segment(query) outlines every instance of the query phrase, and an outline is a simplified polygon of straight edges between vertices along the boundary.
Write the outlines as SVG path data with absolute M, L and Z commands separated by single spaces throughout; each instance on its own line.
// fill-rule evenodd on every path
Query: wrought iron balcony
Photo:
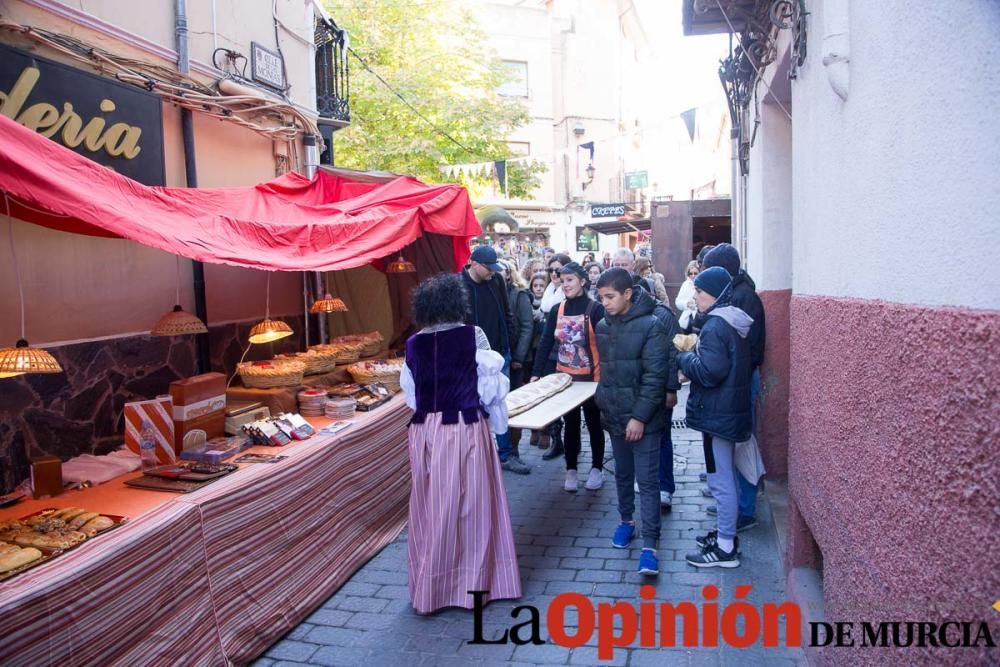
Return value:
M 345 126 L 350 123 L 348 45 L 347 34 L 332 21 L 316 19 L 314 43 L 316 47 L 315 62 L 317 111 L 321 119 L 329 119 L 335 125 Z

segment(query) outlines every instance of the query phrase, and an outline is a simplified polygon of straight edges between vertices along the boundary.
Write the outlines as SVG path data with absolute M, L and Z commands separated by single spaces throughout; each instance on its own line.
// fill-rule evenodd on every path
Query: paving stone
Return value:
M 537 569 L 533 573 L 533 578 L 546 581 L 570 581 L 576 578 L 577 570 L 571 569 L 553 568 Z
M 512 658 L 532 664 L 567 664 L 569 660 L 570 654 L 570 650 L 553 644 L 545 644 L 541 645 L 529 644 L 516 647 Z
M 285 635 L 284 639 L 299 640 L 304 639 L 313 626 L 307 622 L 303 622 L 287 634 Z
M 340 610 L 375 613 L 383 610 L 387 604 L 387 600 L 370 597 L 366 597 L 348 596 L 340 600 L 338 607 Z
M 321 626 L 315 626 L 307 636 L 308 641 L 323 645 L 350 646 L 356 643 L 365 634 L 358 630 L 335 627 Z
M 578 570 L 589 569 L 593 569 L 595 570 L 603 568 L 604 560 L 592 558 L 564 558 L 560 560 L 560 567 Z
M 408 652 L 420 652 L 443 656 L 456 656 L 458 649 L 466 642 L 457 638 L 445 636 L 439 636 L 417 635 L 409 638 L 404 646 L 404 650 Z
M 342 627 L 354 612 L 333 609 L 321 608 L 308 617 L 306 621 L 310 624 L 339 627 Z M 304 623 L 303 626 L 308 624 Z
M 310 659 L 310 664 L 321 665 L 327 667 L 344 667 L 360 665 L 366 663 L 369 653 L 369 649 L 359 648 L 325 646 L 319 649 Z
M 345 627 L 354 628 L 361 630 L 383 630 L 391 628 L 395 620 L 392 615 L 360 612 L 355 614 L 345 623 Z
M 587 556 L 587 549 L 580 547 L 554 546 L 552 547 L 548 547 L 545 551 L 545 556 L 553 558 L 575 558 Z
M 577 581 L 585 581 L 599 583 L 619 583 L 622 578 L 622 574 L 618 571 L 614 571 L 607 569 L 607 562 L 604 570 L 583 570 L 578 572 L 576 577 Z
M 495 664 L 509 660 L 517 647 L 515 644 L 509 642 L 505 644 L 473 644 L 465 643 L 458 650 L 456 657 L 467 660 L 481 660 L 488 664 Z
M 410 598 L 408 586 L 394 585 L 386 585 L 379 588 L 374 594 L 376 598 L 409 600 Z
M 302 641 L 287 639 L 280 641 L 268 650 L 266 657 L 279 660 L 283 659 L 293 661 L 306 662 L 320 646 L 316 644 Z
M 586 555 L 591 558 L 614 559 L 626 559 L 631 557 L 630 549 L 619 549 L 608 546 L 604 547 L 589 549 Z

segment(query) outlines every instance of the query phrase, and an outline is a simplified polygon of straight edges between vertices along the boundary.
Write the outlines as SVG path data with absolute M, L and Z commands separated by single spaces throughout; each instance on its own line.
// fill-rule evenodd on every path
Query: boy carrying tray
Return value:
M 654 300 L 644 289 L 633 288 L 632 274 L 622 268 L 611 268 L 602 273 L 597 283 L 597 291 L 605 310 L 605 318 L 597 326 L 596 333 L 600 364 L 600 377 L 595 399 L 600 408 L 605 429 L 610 433 L 616 468 L 615 477 L 621 521 L 613 536 L 612 547 L 626 549 L 637 531 L 634 520 L 635 502 L 634 482 L 638 482 L 641 503 L 643 548 L 640 555 L 638 573 L 655 576 L 658 572 L 656 547 L 660 532 L 659 489 L 658 481 L 660 438 L 664 429 L 669 427 L 665 415 L 665 398 L 670 342 L 662 325 L 654 315 Z

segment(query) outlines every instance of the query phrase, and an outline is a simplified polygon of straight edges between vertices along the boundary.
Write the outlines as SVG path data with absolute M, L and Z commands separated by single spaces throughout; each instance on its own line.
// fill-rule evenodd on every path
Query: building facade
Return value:
M 995 177 L 1000 161 L 1000 135 L 994 129 L 989 99 L 1000 80 L 992 64 L 999 54 L 1000 10 L 990 2 L 923 3 L 816 0 L 777 2 L 685 0 L 684 21 L 688 34 L 735 31 L 733 56 L 723 64 L 724 79 L 740 135 L 741 161 L 734 224 L 738 243 L 764 302 L 768 320 L 760 437 L 770 476 L 789 479 L 788 566 L 790 589 L 818 621 L 987 621 L 997 634 L 995 601 L 1000 575 L 969 555 L 969 535 L 982 554 L 997 552 L 1000 464 L 994 451 L 1000 424 L 997 384 L 1000 362 L 995 352 L 1000 321 L 1000 280 L 993 269 L 1000 242 L 995 212 L 1000 203 Z M 820 664 L 987 664 L 997 657 L 980 643 L 978 649 L 824 649 L 812 655 Z
M 4 114 L 148 185 L 216 187 L 244 186 L 270 180 L 289 170 L 307 170 L 305 136 L 327 135 L 348 123 L 347 91 L 337 86 L 333 49 L 343 48 L 343 35 L 317 2 L 298 0 L 217 0 L 213 2 L 95 0 L 86 4 L 44 0 L 10 0 L 0 5 L 0 84 Z M 198 364 L 194 337 L 152 338 L 146 334 L 178 298 L 187 313 L 197 311 L 193 263 L 129 241 L 66 234 L 13 220 L 13 230 L 24 283 L 27 338 L 57 355 L 67 372 L 57 376 L 27 376 L 0 381 L 0 485 L 6 490 L 27 475 L 27 457 L 47 453 L 66 459 L 78 453 L 104 453 L 120 445 L 123 402 L 159 394 L 171 380 L 194 374 Z M 213 369 L 231 368 L 250 326 L 263 314 L 266 273 L 220 265 L 204 265 L 204 297 Z M 301 323 L 303 315 L 303 276 L 276 272 L 271 283 L 271 314 Z M 17 289 L 7 249 L 1 251 L 4 274 L 0 282 L 0 310 L 12 316 L 0 318 L 0 339 L 5 346 L 20 338 Z M 89 128 L 106 127 L 107 134 L 89 137 Z M 116 127 L 129 128 L 129 134 L 114 134 Z
M 516 220 L 540 209 L 550 212 L 554 225 L 530 231 L 545 231 L 553 247 L 569 250 L 577 259 L 593 248 L 598 253 L 635 243 L 637 234 L 599 235 L 595 246 L 589 225 L 622 217 L 604 204 L 626 204 L 631 218 L 649 218 L 651 199 L 727 196 L 730 188 L 728 117 L 722 95 L 695 109 L 675 109 L 659 75 L 659 62 L 646 32 L 648 20 L 634 0 L 481 0 L 471 6 L 493 49 L 514 75 L 502 92 L 526 102 L 531 121 L 509 137 L 512 156 L 526 156 L 545 164 L 546 170 L 530 201 L 509 201 L 501 195 L 481 198 L 477 205 L 503 206 Z

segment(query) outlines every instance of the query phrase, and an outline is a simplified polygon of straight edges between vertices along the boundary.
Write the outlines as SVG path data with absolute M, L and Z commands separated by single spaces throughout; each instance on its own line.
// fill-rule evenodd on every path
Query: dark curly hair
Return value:
M 465 320 L 468 309 L 468 295 L 462 279 L 457 273 L 442 273 L 426 279 L 415 288 L 412 294 L 412 315 L 415 322 L 420 328 L 446 323 L 461 322 Z

